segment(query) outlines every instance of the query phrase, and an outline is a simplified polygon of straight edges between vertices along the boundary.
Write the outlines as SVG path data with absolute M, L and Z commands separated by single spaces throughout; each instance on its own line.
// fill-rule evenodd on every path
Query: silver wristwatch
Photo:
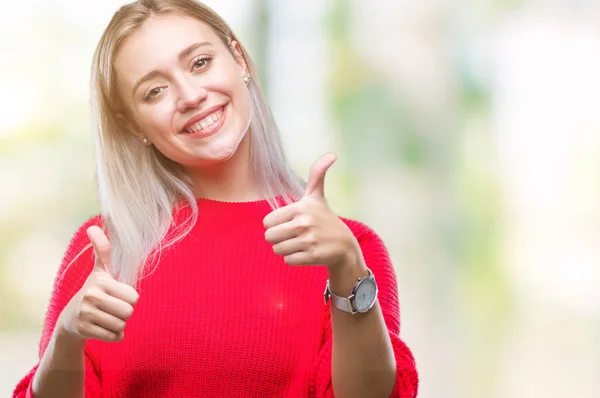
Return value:
M 374 276 L 370 269 L 367 268 L 368 272 L 368 276 L 362 278 L 358 278 L 356 283 L 352 289 L 350 296 L 346 297 L 346 298 L 335 295 L 330 290 L 329 280 L 327 280 L 326 287 L 324 294 L 324 300 L 326 305 L 330 298 L 334 306 L 343 311 L 353 314 L 360 313 L 364 313 L 370 310 L 373 306 L 377 298 L 378 290 Z

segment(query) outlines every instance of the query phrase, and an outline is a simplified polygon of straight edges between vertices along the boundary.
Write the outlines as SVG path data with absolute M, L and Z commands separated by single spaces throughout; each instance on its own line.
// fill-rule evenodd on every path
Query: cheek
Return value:
M 147 135 L 155 141 L 160 139 L 160 136 L 168 135 L 172 134 L 172 108 L 168 103 L 173 101 L 168 98 L 164 98 L 163 100 L 153 106 L 149 106 L 138 113 L 137 117 L 138 123 L 143 133 Z
M 237 85 L 234 90 L 233 100 L 236 111 L 241 123 L 247 128 L 249 126 L 251 118 L 251 100 L 249 91 L 244 82 L 240 85 Z
M 251 105 L 250 94 L 246 85 L 238 71 L 233 71 L 229 73 L 222 73 L 217 76 L 210 82 L 212 83 L 209 91 L 217 92 L 228 97 L 231 103 L 234 114 L 232 115 L 238 129 L 244 130 L 248 128 L 251 117 Z
M 230 65 L 228 64 L 220 69 L 215 66 L 214 73 L 208 80 L 212 82 L 214 90 L 221 92 L 229 97 L 240 111 L 243 108 L 249 108 L 250 99 L 248 89 L 244 81 L 237 64 Z

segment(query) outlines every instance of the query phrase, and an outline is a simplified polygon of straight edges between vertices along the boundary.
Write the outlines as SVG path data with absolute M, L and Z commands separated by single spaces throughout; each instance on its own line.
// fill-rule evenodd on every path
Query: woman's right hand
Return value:
M 70 335 L 80 340 L 95 339 L 110 342 L 117 342 L 123 340 L 126 321 L 133 315 L 133 307 L 137 303 L 139 296 L 136 290 L 129 285 L 119 282 L 113 278 L 109 272 L 109 266 L 111 259 L 110 244 L 104 232 L 97 226 L 92 226 L 87 229 L 87 233 L 95 251 L 95 265 L 83 286 L 68 303 L 59 317 L 57 325 Z

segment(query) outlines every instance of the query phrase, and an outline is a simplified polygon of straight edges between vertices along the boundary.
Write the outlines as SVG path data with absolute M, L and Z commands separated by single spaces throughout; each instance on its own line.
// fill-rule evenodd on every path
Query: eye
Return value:
M 154 87 L 149 90 L 144 98 L 144 101 L 149 101 L 155 98 L 162 93 L 163 87 Z
M 208 66 L 213 57 L 210 56 L 201 56 L 197 58 L 196 58 L 193 63 L 192 68 L 193 71 L 196 71 L 204 69 Z

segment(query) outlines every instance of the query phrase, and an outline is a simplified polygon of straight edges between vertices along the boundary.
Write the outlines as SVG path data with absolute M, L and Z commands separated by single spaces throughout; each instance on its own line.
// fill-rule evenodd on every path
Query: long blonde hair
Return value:
M 273 208 L 279 207 L 274 197 L 282 196 L 287 203 L 301 196 L 305 183 L 294 174 L 286 158 L 278 129 L 267 104 L 255 69 L 246 51 L 225 21 L 209 7 L 193 0 L 140 0 L 120 8 L 114 15 L 99 42 L 93 58 L 91 89 L 91 105 L 97 156 L 97 184 L 102 217 L 111 245 L 112 264 L 111 271 L 122 282 L 134 285 L 150 266 L 158 262 L 161 251 L 183 239 L 197 221 L 198 209 L 191 183 L 178 164 L 165 157 L 155 148 L 142 146 L 132 132 L 128 131 L 117 115 L 124 107 L 117 93 L 114 59 L 121 44 L 151 16 L 173 13 L 192 17 L 209 25 L 227 46 L 236 41 L 247 65 L 251 81 L 249 85 L 252 119 L 249 127 L 252 166 L 263 193 Z M 174 226 L 174 209 L 181 203 L 191 210 L 191 216 Z

